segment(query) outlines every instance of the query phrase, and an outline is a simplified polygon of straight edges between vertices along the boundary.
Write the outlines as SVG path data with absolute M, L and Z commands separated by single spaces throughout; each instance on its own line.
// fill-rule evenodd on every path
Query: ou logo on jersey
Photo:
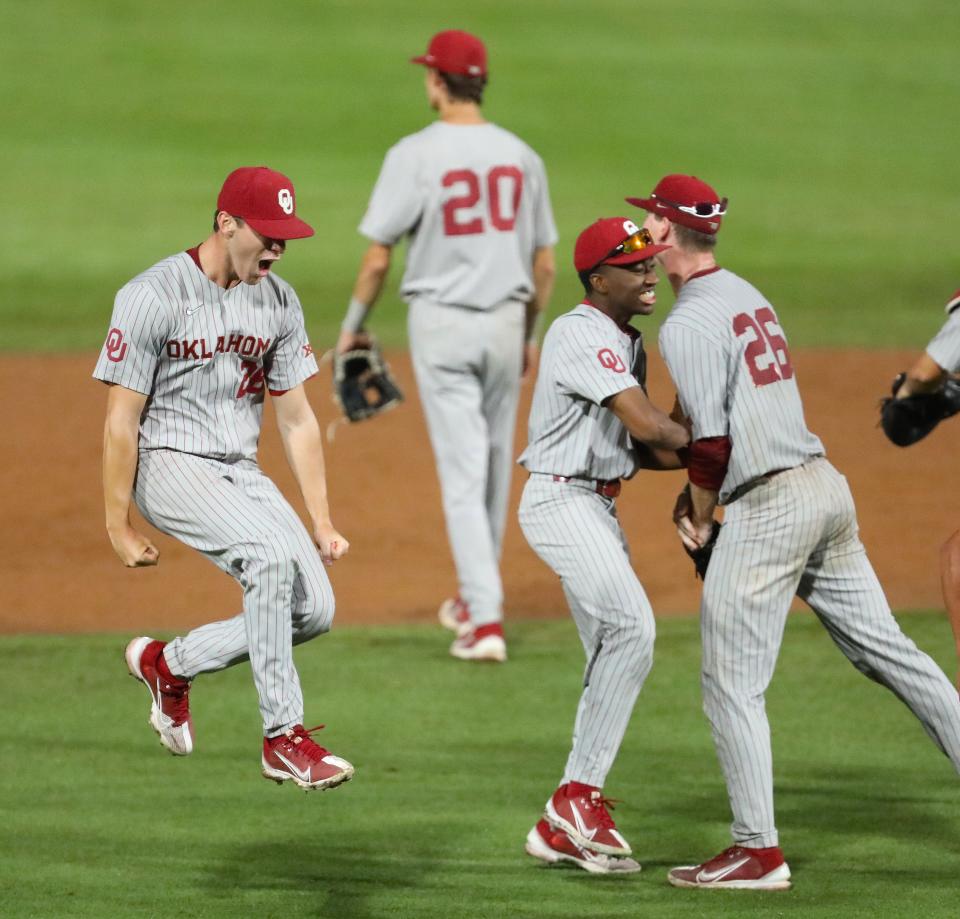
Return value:
M 292 192 L 286 188 L 281 188 L 278 193 L 278 204 L 285 214 L 289 215 L 293 213 L 294 209 L 294 201 Z
M 625 372 L 626 367 L 622 359 L 609 348 L 604 348 L 598 352 L 597 356 L 602 366 L 617 373 Z

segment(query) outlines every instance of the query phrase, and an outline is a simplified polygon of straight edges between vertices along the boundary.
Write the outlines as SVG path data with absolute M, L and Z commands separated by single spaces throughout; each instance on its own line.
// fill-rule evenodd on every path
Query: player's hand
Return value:
M 710 539 L 713 533 L 714 523 L 713 519 L 700 523 L 694 522 L 691 517 L 684 515 L 677 520 L 677 529 L 680 539 L 688 550 L 693 551 L 705 545 Z
M 526 379 L 534 377 L 538 368 L 540 351 L 539 345 L 535 342 L 525 342 L 523 350 L 523 357 L 521 378 Z
M 373 339 L 371 333 L 365 331 L 355 332 L 344 331 L 340 333 L 335 349 L 338 354 L 342 354 L 355 349 L 365 349 L 371 346 Z
M 126 567 L 145 567 L 157 565 L 159 560 L 159 551 L 146 536 L 140 533 L 127 523 L 125 526 L 117 529 L 108 529 L 108 534 L 115 552 Z
M 321 558 L 324 564 L 329 566 L 342 557 L 348 552 L 350 543 L 333 527 L 329 520 L 315 525 L 314 532 L 314 540 L 319 550 Z

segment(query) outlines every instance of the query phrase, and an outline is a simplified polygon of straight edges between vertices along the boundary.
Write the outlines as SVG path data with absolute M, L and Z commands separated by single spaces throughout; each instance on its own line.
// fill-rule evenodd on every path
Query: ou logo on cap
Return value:
M 292 192 L 286 188 L 281 188 L 278 193 L 278 203 L 281 209 L 288 215 L 292 214 L 294 210 L 294 201 Z
M 639 228 L 633 221 L 629 220 L 624 220 L 623 224 L 623 228 L 626 233 L 630 235 L 633 235 L 640 232 Z

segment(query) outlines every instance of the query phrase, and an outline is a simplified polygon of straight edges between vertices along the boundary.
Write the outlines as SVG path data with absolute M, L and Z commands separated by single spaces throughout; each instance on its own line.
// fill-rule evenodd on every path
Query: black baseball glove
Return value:
M 902 399 L 895 399 L 896 395 L 905 378 L 905 373 L 899 373 L 892 383 L 891 396 L 881 400 L 881 425 L 885 434 L 893 444 L 903 447 L 912 445 L 926 436 L 943 420 L 960 412 L 960 382 L 950 377 L 938 389 L 929 393 L 912 395 Z
M 334 398 L 342 410 L 347 420 L 354 422 L 373 417 L 403 401 L 403 395 L 393 378 L 378 345 L 372 341 L 369 347 L 356 349 L 340 354 L 333 354 L 333 364 Z
M 697 577 L 704 581 L 708 566 L 722 526 L 719 522 L 713 521 L 712 531 L 708 539 L 704 545 L 695 549 L 691 549 L 687 547 L 686 543 L 683 543 L 685 551 L 693 561 Z

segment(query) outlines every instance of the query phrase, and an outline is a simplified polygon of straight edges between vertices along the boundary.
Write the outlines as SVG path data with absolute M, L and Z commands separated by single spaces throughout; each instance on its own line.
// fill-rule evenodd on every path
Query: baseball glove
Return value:
M 708 566 L 722 526 L 719 522 L 714 521 L 712 531 L 706 543 L 702 546 L 695 549 L 691 549 L 683 542 L 684 549 L 693 561 L 697 577 L 704 581 Z
M 912 395 L 902 399 L 895 399 L 896 395 L 905 378 L 905 373 L 899 373 L 892 383 L 891 396 L 881 400 L 881 425 L 885 434 L 893 444 L 903 447 L 912 445 L 925 437 L 943 420 L 960 412 L 960 382 L 950 377 L 938 389 L 930 393 Z
M 403 401 L 403 395 L 393 378 L 378 345 L 374 341 L 367 347 L 333 355 L 334 398 L 348 421 L 354 422 L 373 417 Z

